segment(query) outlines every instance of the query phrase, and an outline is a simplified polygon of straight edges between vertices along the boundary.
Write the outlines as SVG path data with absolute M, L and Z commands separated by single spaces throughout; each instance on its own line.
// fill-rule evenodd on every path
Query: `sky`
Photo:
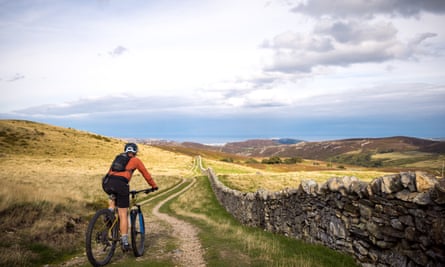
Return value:
M 153 1 L 81 0 L 77 1 L 43 0 L 0 0 L 0 119 L 25 119 L 84 130 L 115 137 L 128 137 L 210 142 L 283 137 L 311 140 L 326 140 L 361 137 L 380 137 L 401 135 L 425 138 L 445 138 L 445 0 L 379 0 L 293 1 L 229 0 L 221 1 L 175 0 Z

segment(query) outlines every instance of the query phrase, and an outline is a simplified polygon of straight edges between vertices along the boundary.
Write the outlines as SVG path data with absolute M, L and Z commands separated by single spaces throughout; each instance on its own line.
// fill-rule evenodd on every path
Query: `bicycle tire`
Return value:
M 142 212 L 138 210 L 131 210 L 130 216 L 131 222 L 131 242 L 134 256 L 139 257 L 143 255 L 145 248 L 145 227 L 144 218 Z
M 108 209 L 103 209 L 96 212 L 96 213 L 89 223 L 86 234 L 86 252 L 89 262 L 94 266 L 103 266 L 109 263 L 114 253 L 118 239 L 117 235 L 118 227 L 116 224 L 112 230 L 112 237 L 109 236 L 109 230 L 113 221 L 114 221 L 114 216 L 113 212 Z

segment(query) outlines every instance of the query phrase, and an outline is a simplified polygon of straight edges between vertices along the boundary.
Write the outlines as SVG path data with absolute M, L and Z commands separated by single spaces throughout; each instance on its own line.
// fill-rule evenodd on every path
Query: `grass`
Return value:
M 414 169 L 422 169 L 427 170 L 438 176 L 442 176 L 442 167 L 445 161 L 445 155 L 441 155 L 433 153 L 422 152 L 416 151 L 406 151 L 402 152 L 396 152 L 376 154 L 371 157 L 374 159 L 378 159 L 383 161 L 383 166 L 393 166 L 404 167 Z
M 255 168 L 212 160 L 206 160 L 205 166 L 212 168 L 219 176 L 220 180 L 229 187 L 241 191 L 250 192 L 254 192 L 260 189 L 265 189 L 271 191 L 278 191 L 286 188 L 297 188 L 302 180 L 306 180 L 310 179 L 320 183 L 322 183 L 332 177 L 354 176 L 363 181 L 370 181 L 375 178 L 392 173 L 392 172 L 377 171 L 371 170 L 366 170 L 362 168 L 342 170 L 334 169 L 328 170 L 312 171 L 277 172 L 265 170 L 259 170 Z
M 18 121 L 0 120 L 0 228 L 3 232 L 0 236 L 0 266 L 40 266 L 53 261 L 48 255 L 57 255 L 57 258 L 62 258 L 82 251 L 86 226 L 94 211 L 107 205 L 107 198 L 101 187 L 101 179 L 108 169 L 116 154 L 121 152 L 124 146 L 124 141 L 75 130 L 26 121 Z M 140 144 L 140 152 L 138 156 L 145 164 L 159 186 L 161 191 L 177 183 L 180 177 L 189 173 L 193 161 L 191 157 Z M 141 175 L 136 171 L 130 184 L 132 188 L 146 188 L 147 184 Z

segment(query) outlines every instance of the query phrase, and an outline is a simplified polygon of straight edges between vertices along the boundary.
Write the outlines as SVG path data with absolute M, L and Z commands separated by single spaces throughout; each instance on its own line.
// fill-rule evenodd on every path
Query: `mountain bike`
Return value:
M 96 212 L 96 213 L 90 221 L 86 233 L 86 251 L 89 262 L 94 266 L 102 266 L 108 264 L 113 256 L 118 242 L 120 242 L 120 223 L 117 206 L 112 212 L 110 209 L 102 209 Z M 136 196 L 142 192 L 147 194 L 154 191 L 154 189 L 145 189 L 137 191 L 135 190 L 130 191 L 131 198 L 130 219 L 131 247 L 135 257 L 142 256 L 144 252 L 145 230 L 144 217 L 140 205 L 136 201 Z M 115 196 L 111 194 L 111 199 L 115 201 Z

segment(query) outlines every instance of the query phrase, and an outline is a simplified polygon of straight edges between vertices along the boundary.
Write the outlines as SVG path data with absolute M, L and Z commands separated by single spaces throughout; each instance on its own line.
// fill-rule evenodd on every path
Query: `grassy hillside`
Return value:
M 60 260 L 70 254 L 78 254 L 83 252 L 83 242 L 86 225 L 96 209 L 106 207 L 106 197 L 101 188 L 101 179 L 116 154 L 121 152 L 125 142 L 91 133 L 26 121 L 0 120 L 0 228 L 3 232 L 0 236 L 0 266 L 40 266 Z M 152 174 L 162 191 L 174 185 L 183 177 L 192 177 L 193 157 L 199 154 L 203 155 L 205 165 L 214 169 L 224 183 L 233 188 L 244 191 L 255 191 L 259 188 L 279 190 L 285 187 L 297 187 L 302 179 L 314 179 L 321 182 L 332 176 L 354 175 L 364 180 L 369 180 L 385 173 L 349 166 L 344 169 L 327 167 L 325 162 L 310 160 L 294 165 L 275 165 L 252 163 L 246 163 L 250 158 L 213 151 L 196 150 L 189 148 L 163 148 L 144 145 L 140 145 L 140 157 Z M 207 259 L 218 265 L 220 260 L 255 264 L 271 260 L 263 258 L 257 262 L 257 255 L 270 252 L 271 247 L 261 245 L 271 243 L 278 266 L 284 266 L 305 263 L 305 266 L 330 266 L 331 256 L 317 259 L 317 252 L 332 255 L 322 248 L 309 248 L 299 243 L 295 252 L 295 242 L 283 239 L 251 229 L 234 227 L 237 223 L 227 215 L 221 215 L 224 219 L 211 217 L 215 211 L 208 208 L 222 210 L 214 201 L 206 179 L 201 176 L 198 187 L 184 195 L 177 204 L 172 206 L 173 211 L 186 217 L 192 213 L 191 217 L 200 227 L 204 244 L 214 247 L 208 249 Z M 141 188 L 147 186 L 140 174 L 135 174 L 131 183 L 132 188 Z M 206 217 L 211 219 L 205 225 L 201 219 Z M 158 238 L 167 240 L 174 237 L 163 236 Z M 308 254 L 312 255 L 308 261 L 303 261 Z M 220 220 L 224 220 L 222 228 L 218 227 Z M 163 247 L 159 253 L 168 255 Z M 235 244 L 233 249 L 226 244 Z M 229 157 L 234 163 L 226 162 Z M 220 230 L 221 234 L 214 234 Z
M 0 120 L 0 228 L 3 232 L 0 236 L 0 266 L 16 266 L 39 265 L 52 261 L 60 255 L 75 251 L 82 247 L 86 223 L 94 210 L 106 206 L 106 197 L 101 188 L 101 181 L 115 155 L 123 150 L 124 141 L 85 132 L 26 121 Z M 139 156 L 152 174 L 161 189 L 170 187 L 178 181 L 181 176 L 187 174 L 192 165 L 191 157 L 147 146 L 141 145 Z M 132 188 L 139 188 L 147 186 L 140 174 L 135 174 L 131 183 Z

